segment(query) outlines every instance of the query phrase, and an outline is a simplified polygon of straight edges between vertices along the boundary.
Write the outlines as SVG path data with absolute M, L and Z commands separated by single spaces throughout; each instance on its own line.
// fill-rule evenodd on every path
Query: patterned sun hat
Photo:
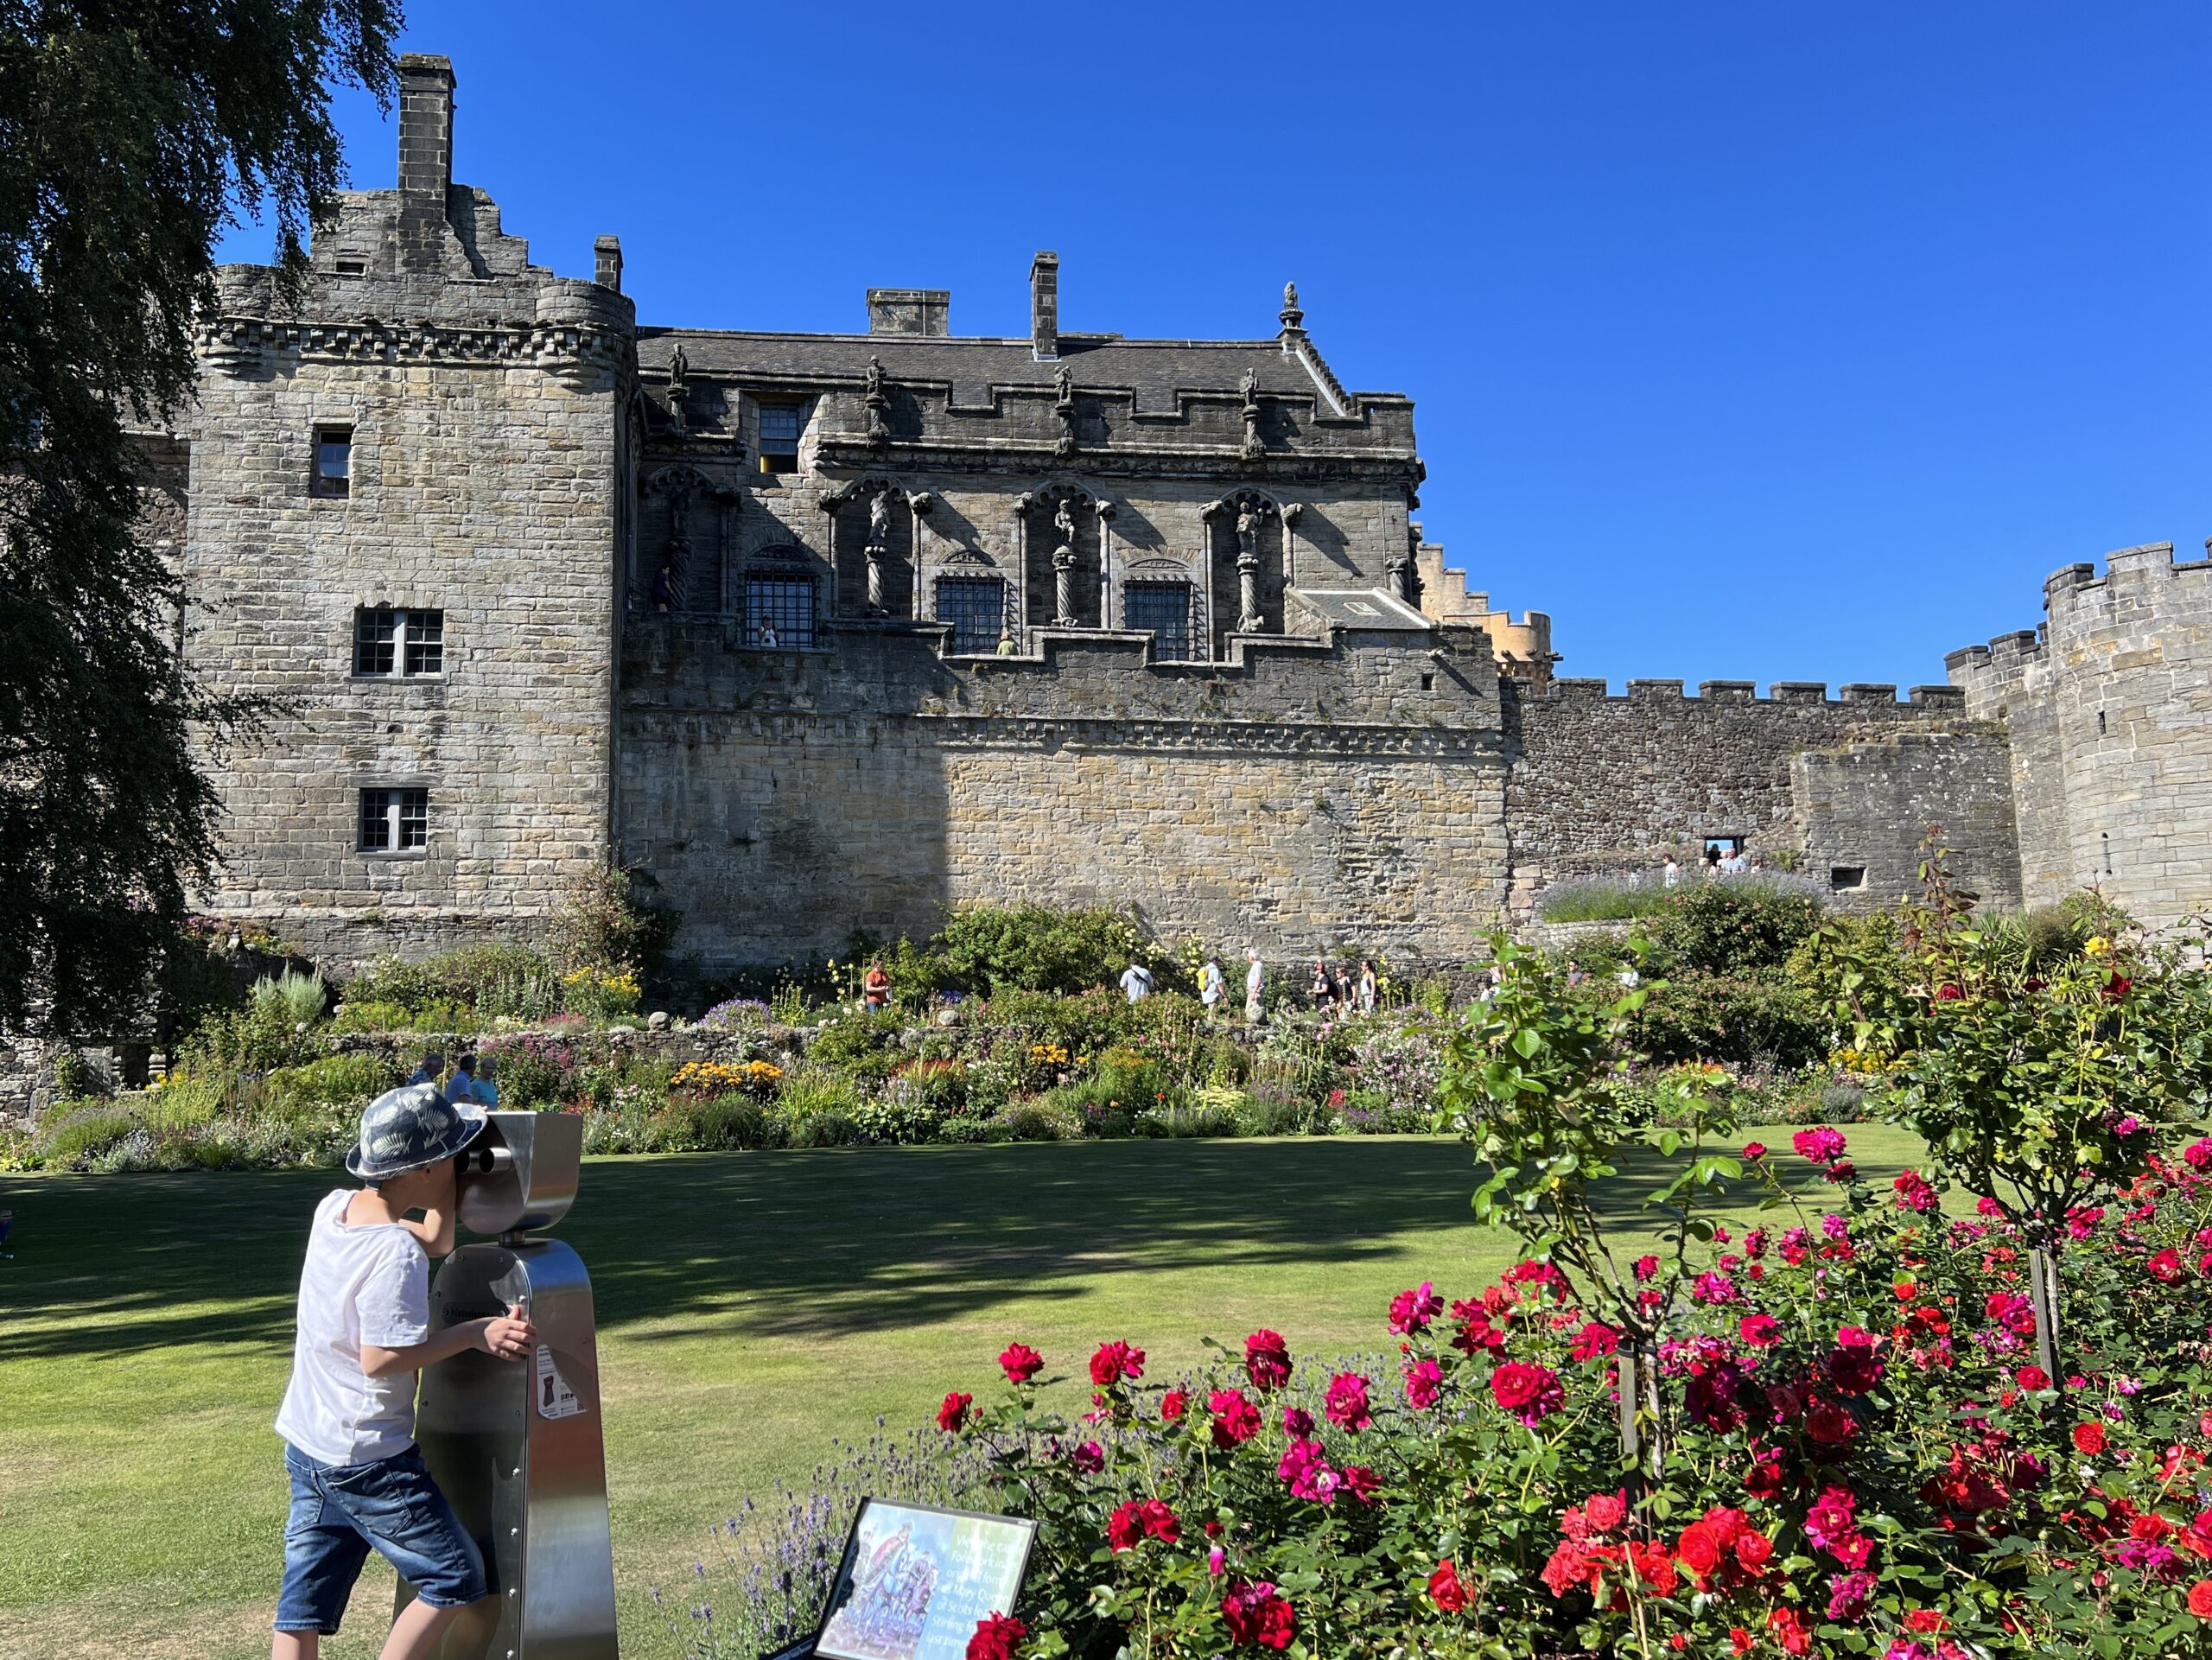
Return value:
M 461 1151 L 482 1129 L 486 1120 L 481 1109 L 449 1102 L 435 1084 L 425 1084 L 394 1089 L 378 1097 L 363 1113 L 358 1145 L 346 1155 L 345 1167 L 351 1174 L 365 1180 L 380 1180 L 438 1162 Z

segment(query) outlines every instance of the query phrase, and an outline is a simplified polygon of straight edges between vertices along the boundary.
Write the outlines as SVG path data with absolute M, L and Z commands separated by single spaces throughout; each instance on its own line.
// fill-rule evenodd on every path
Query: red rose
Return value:
M 1586 1362 L 1611 1355 L 1618 1349 L 1619 1334 L 1612 1327 L 1600 1322 L 1592 1321 L 1585 1324 L 1580 1329 L 1570 1350 L 1571 1358 L 1579 1362 Z
M 1427 1581 L 1428 1593 L 1433 1602 L 1442 1612 L 1454 1613 L 1463 1611 L 1470 1601 L 1467 1592 L 1458 1577 L 1453 1561 L 1446 1558 L 1442 1560 Z
M 945 1396 L 937 1415 L 937 1421 L 940 1428 L 948 1434 L 956 1434 L 964 1426 L 972 1402 L 972 1394 L 953 1391 Z
M 1434 1405 L 1441 1396 L 1443 1378 L 1441 1369 L 1435 1361 L 1425 1359 L 1406 1368 L 1403 1386 L 1408 1402 L 1417 1409 L 1426 1409 Z
M 1368 1427 L 1372 1421 L 1368 1394 L 1369 1380 L 1362 1374 L 1344 1372 L 1333 1376 L 1325 1395 L 1325 1412 L 1329 1420 L 1341 1428 L 1355 1433 Z
M 1586 1502 L 1584 1511 L 1590 1530 L 1600 1533 L 1611 1532 L 1625 1519 L 1627 1507 L 1624 1498 L 1615 1494 L 1600 1493 L 1592 1495 Z
M 1930 1608 L 1918 1608 L 1908 1612 L 1904 1618 L 1905 1627 L 1917 1634 L 1940 1634 L 1948 1628 L 1948 1619 L 1942 1611 Z
M 1885 1368 L 1874 1354 L 1872 1336 L 1859 1327 L 1846 1326 L 1838 1332 L 1837 1345 L 1826 1358 L 1825 1367 L 1838 1389 L 1847 1395 L 1865 1394 L 1881 1380 Z
M 1017 1648 L 1028 1634 L 1027 1625 L 1016 1619 L 994 1612 L 980 1620 L 966 1648 L 966 1660 L 1013 1660 Z
M 1069 1455 L 1069 1463 L 1078 1473 L 1096 1474 L 1104 1468 L 1104 1452 L 1100 1444 L 1094 1441 L 1087 1441 L 1073 1449 Z
M 1755 1639 L 1747 1629 L 1741 1627 L 1731 1627 L 1728 1633 L 1732 1654 L 1739 1656 L 1748 1652 L 1755 1646 Z
M 2038 1391 L 2050 1387 L 2050 1380 L 2048 1374 L 2038 1365 L 2026 1365 L 2020 1368 L 2016 1374 L 2016 1381 L 2021 1389 L 2031 1391 Z
M 1233 1643 L 1240 1646 L 1249 1644 L 1280 1650 L 1288 1647 L 1296 1632 L 1295 1613 L 1290 1603 L 1278 1594 L 1271 1581 L 1249 1583 L 1233 1581 L 1221 1608 Z
M 2191 1587 L 2188 1594 L 2188 1606 L 2191 1613 L 2201 1619 L 2212 1620 L 2212 1579 L 2198 1580 Z
M 1249 1440 L 1259 1432 L 1262 1423 L 1256 1408 L 1238 1390 L 1215 1390 L 1209 1398 L 1208 1408 L 1211 1419 L 1211 1435 L 1217 1447 L 1225 1450 Z
M 1815 1443 L 1830 1446 L 1840 1445 L 1850 1440 L 1856 1431 L 1857 1424 L 1848 1411 L 1836 1403 L 1824 1401 L 1815 1403 L 1807 1415 L 1807 1431 Z
M 1359 1504 L 1367 1505 L 1375 1503 L 1381 1486 L 1379 1478 L 1371 1467 L 1349 1464 L 1339 1472 L 1340 1490 L 1349 1493 Z
M 1117 1553 L 1135 1547 L 1144 1536 L 1141 1518 L 1141 1506 L 1133 1501 L 1122 1504 L 1112 1512 L 1108 1523 L 1107 1536 L 1111 1550 Z
M 1770 1634 L 1777 1644 L 1790 1655 L 1802 1657 L 1809 1654 L 1811 1638 L 1802 1615 L 1793 1608 L 1777 1608 L 1770 1612 L 1768 1624 Z
M 2076 1450 L 2085 1455 L 2093 1457 L 2103 1453 L 2107 1446 L 2107 1434 L 2103 1424 L 2094 1421 L 2078 1423 L 2072 1431 L 2072 1442 Z
M 1773 1544 L 1768 1536 L 1754 1530 L 1745 1533 L 1734 1542 L 1734 1553 L 1738 1563 L 1745 1571 L 1755 1576 L 1761 1573 L 1772 1555 Z
M 2150 1258 L 2146 1265 L 2147 1270 L 2153 1278 L 2168 1284 L 2177 1282 L 2183 1277 L 2182 1261 L 2177 1250 L 2170 1247 L 2161 1250 Z
M 1765 1347 L 1776 1341 L 1779 1330 L 1778 1324 L 1771 1316 L 1763 1313 L 1754 1313 L 1744 1317 L 1739 1322 L 1739 1339 L 1752 1347 Z
M 1755 1162 L 1764 1158 L 1768 1150 L 1764 1143 L 1754 1141 L 1746 1143 L 1742 1150 L 1742 1155 L 1745 1159 Z
M 1170 1389 L 1163 1394 L 1159 1406 L 1162 1420 L 1170 1421 L 1179 1420 L 1185 1413 L 1188 1397 L 1180 1389 Z
M 1543 1366 L 1518 1362 L 1509 1362 L 1498 1367 L 1491 1377 L 1491 1391 L 1498 1408 L 1526 1424 L 1531 1427 L 1564 1405 L 1564 1392 L 1557 1375 Z
M 1264 1327 L 1249 1335 L 1246 1343 L 1246 1370 L 1253 1385 L 1265 1391 L 1287 1383 L 1291 1374 L 1291 1363 L 1285 1339 L 1279 1333 Z
M 1161 1500 L 1151 1499 L 1143 1502 L 1140 1508 L 1143 1529 L 1146 1534 L 1170 1544 L 1177 1542 L 1179 1538 L 1179 1522 L 1170 1506 Z
M 1025 1344 L 1015 1342 L 999 1356 L 999 1362 L 1009 1382 L 1018 1384 L 1028 1383 L 1041 1371 L 1044 1364 L 1041 1354 Z
M 1675 1553 L 1681 1561 L 1702 1580 L 1707 1578 L 1720 1563 L 1722 1550 L 1719 1530 L 1706 1522 L 1701 1521 L 1690 1524 L 1681 1536 Z
M 1125 1377 L 1133 1379 L 1141 1377 L 1145 1358 L 1144 1351 L 1119 1340 L 1102 1345 L 1091 1358 L 1090 1371 L 1094 1383 L 1102 1388 L 1110 1387 Z

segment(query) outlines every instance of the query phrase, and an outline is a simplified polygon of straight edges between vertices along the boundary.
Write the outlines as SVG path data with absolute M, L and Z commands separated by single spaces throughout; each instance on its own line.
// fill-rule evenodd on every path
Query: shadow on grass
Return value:
M 931 1324 L 979 1313 L 1015 1296 L 1083 1295 L 1085 1282 L 1104 1274 L 1362 1259 L 1419 1247 L 1420 1236 L 1467 1228 L 1475 1173 L 1465 1149 L 1446 1140 L 1362 1138 L 1276 1142 L 1129 1142 L 697 1155 L 591 1162 L 575 1209 L 559 1231 L 590 1267 L 602 1327 L 656 1323 L 653 1339 L 710 1328 L 740 1335 L 828 1338 Z M 16 1210 L 15 1262 L 0 1263 L 0 1358 L 117 1354 L 185 1345 L 288 1344 L 305 1229 L 315 1199 L 342 1176 L 290 1172 L 29 1179 L 0 1189 L 0 1207 Z M 1662 1162 L 1634 1161 L 1605 1193 L 1605 1219 L 1624 1229 L 1648 1231 L 1658 1218 L 1646 1201 L 1663 1180 Z

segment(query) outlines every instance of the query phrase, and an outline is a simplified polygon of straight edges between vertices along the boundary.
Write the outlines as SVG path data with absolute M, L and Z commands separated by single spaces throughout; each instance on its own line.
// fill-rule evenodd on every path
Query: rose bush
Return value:
M 1624 1353 L 1557 1263 L 1530 1259 L 1459 1298 L 1423 1284 L 1376 1313 L 1382 1355 L 1319 1367 L 1264 1329 L 1200 1377 L 1147 1384 L 1116 1339 L 1089 1365 L 1091 1409 L 1072 1423 L 1046 1409 L 1026 1344 L 995 1402 L 955 1415 L 946 1443 L 990 1470 L 976 1500 L 1038 1518 L 1041 1533 L 1021 1606 L 1025 1656 L 1393 1655 L 1864 1654 L 1898 1660 L 2212 1652 L 2212 1401 L 2205 1276 L 2212 1272 L 2212 1139 L 2159 1155 L 2082 1224 L 2067 1256 L 2069 1395 L 2054 1390 L 2015 1312 L 2025 1300 L 2025 1236 L 2015 1218 L 1917 1209 L 1926 1175 L 1878 1192 L 1855 1178 L 1842 1136 L 1827 1129 L 1802 1137 L 1826 1203 L 1802 1207 L 1775 1152 L 1748 1162 L 1772 1218 L 1739 1231 L 1723 1223 L 1674 1260 L 1645 1259 L 1626 1278 L 1653 1331 L 1659 1459 L 1624 1457 L 1617 1396 Z

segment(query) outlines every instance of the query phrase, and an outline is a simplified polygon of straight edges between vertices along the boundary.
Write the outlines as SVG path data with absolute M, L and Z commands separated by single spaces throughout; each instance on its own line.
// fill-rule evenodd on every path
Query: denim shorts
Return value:
M 481 1554 L 432 1479 L 417 1447 L 375 1462 L 349 1466 L 324 1465 L 287 1444 L 286 1463 L 291 1483 L 283 1584 L 274 1625 L 276 1631 L 334 1634 L 369 1549 L 372 1547 L 433 1606 L 461 1606 L 488 1594 Z

